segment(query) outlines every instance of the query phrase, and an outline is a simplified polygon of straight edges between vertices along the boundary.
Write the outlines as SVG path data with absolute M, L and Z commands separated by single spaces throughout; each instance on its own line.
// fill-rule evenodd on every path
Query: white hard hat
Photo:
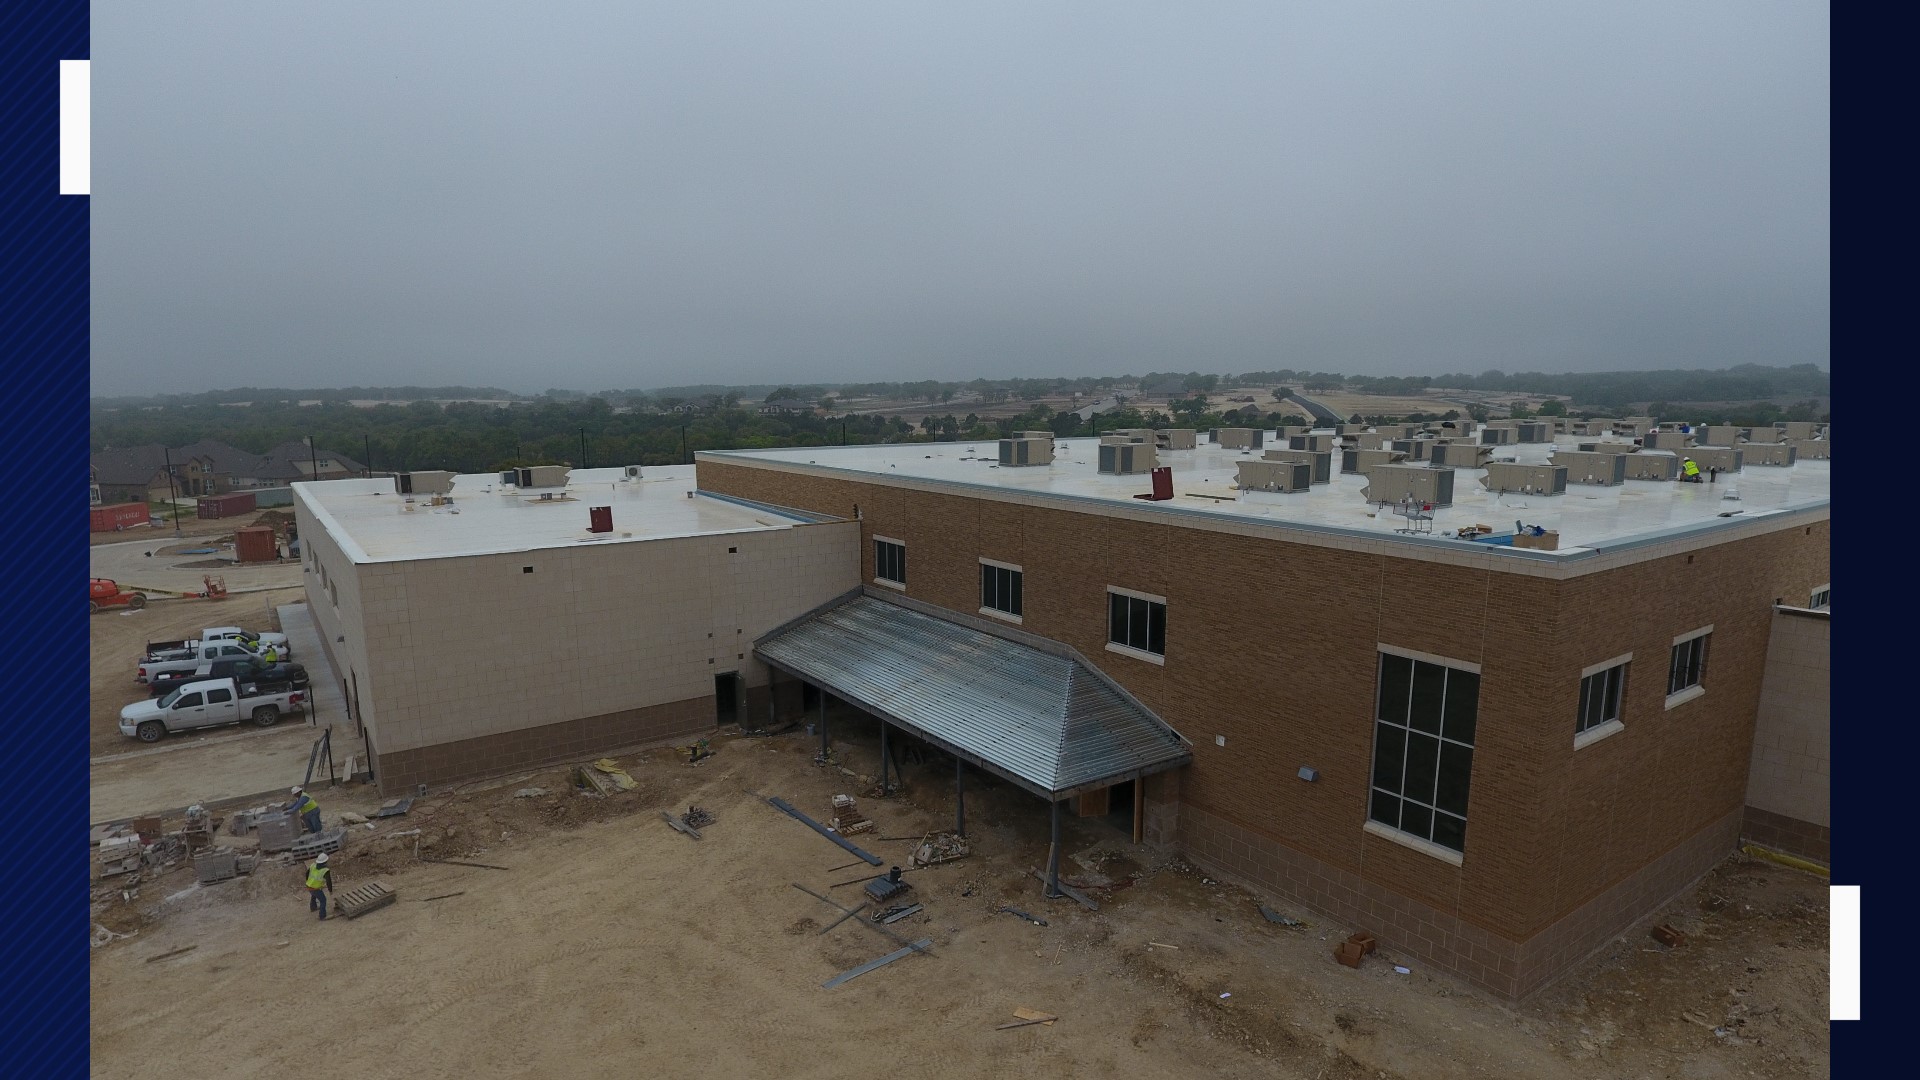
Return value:
M 317 865 L 325 865 L 328 861 L 328 854 L 323 852 L 317 857 L 316 862 Z
M 303 793 L 303 788 L 299 786 L 295 786 L 290 790 L 290 794 L 297 795 Z

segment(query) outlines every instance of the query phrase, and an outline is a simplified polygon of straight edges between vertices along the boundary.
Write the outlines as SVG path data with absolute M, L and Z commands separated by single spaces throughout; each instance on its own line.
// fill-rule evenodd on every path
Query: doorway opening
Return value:
M 715 675 L 716 722 L 721 725 L 740 722 L 739 710 L 740 706 L 739 677 L 735 671 Z

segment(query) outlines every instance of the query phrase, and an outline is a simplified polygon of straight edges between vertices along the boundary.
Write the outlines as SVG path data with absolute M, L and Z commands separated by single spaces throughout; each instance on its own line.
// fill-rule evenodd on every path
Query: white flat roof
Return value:
M 392 477 L 296 483 L 293 489 L 354 562 L 381 562 L 516 552 L 536 549 L 626 543 L 665 538 L 786 529 L 807 520 L 752 505 L 694 492 L 694 466 L 647 466 L 639 479 L 626 479 L 623 467 L 571 471 L 565 488 L 522 489 L 500 484 L 498 474 L 456 475 L 447 505 L 433 506 L 429 494 L 401 496 Z M 589 507 L 611 506 L 613 532 L 589 533 Z
M 1312 528 L 1375 533 L 1394 539 L 1408 521 L 1363 500 L 1364 475 L 1340 473 L 1340 451 L 1335 449 L 1331 481 L 1306 493 L 1242 496 L 1234 487 L 1238 465 L 1287 444 L 1269 432 L 1261 450 L 1222 449 L 1201 430 L 1196 450 L 1159 451 L 1158 464 L 1171 467 L 1175 498 L 1170 502 L 1150 502 L 1133 498 L 1150 491 L 1150 476 L 1101 474 L 1097 470 L 1097 438 L 1056 439 L 1054 463 L 1045 466 L 999 467 L 997 441 L 886 444 L 702 453 L 715 459 L 742 458 L 893 479 L 925 480 L 1040 495 L 1073 497 Z M 1751 465 L 1712 484 L 1630 480 L 1613 488 L 1572 484 L 1557 496 L 1496 495 L 1480 484 L 1486 469 L 1455 469 L 1453 505 L 1435 510 L 1433 537 L 1480 523 L 1511 535 L 1516 520 L 1560 533 L 1560 552 L 1602 548 L 1720 522 L 1721 515 L 1738 511 L 1726 524 L 1744 523 L 1768 512 L 1813 508 L 1830 502 L 1830 460 L 1800 461 L 1789 468 Z M 1545 465 L 1556 447 L 1571 450 L 1595 437 L 1561 435 L 1554 444 L 1511 444 L 1492 447 L 1495 459 Z

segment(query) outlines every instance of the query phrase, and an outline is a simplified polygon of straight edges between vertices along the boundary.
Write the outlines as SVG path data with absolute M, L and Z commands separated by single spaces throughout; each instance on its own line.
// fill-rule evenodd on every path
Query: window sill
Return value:
M 1364 826 L 1364 831 L 1456 866 L 1463 866 L 1463 855 L 1459 852 L 1403 832 L 1370 819 Z
M 978 609 L 980 614 L 1002 621 L 1018 625 L 1023 623 L 1023 617 L 1005 612 L 998 609 L 984 606 Z
M 906 592 L 906 584 L 886 579 L 874 578 L 873 583 L 880 586 L 902 592 Z
M 1666 697 L 1664 704 L 1664 709 L 1671 710 L 1690 701 L 1694 700 L 1704 695 L 1706 689 L 1703 685 L 1698 684 Z
M 1108 642 L 1105 647 L 1106 651 L 1111 652 L 1141 660 L 1160 666 L 1165 666 L 1165 656 L 1155 654 L 1128 646 L 1113 642 Z
M 1617 719 L 1608 721 L 1577 734 L 1574 740 L 1574 749 L 1578 750 L 1624 730 L 1624 724 Z

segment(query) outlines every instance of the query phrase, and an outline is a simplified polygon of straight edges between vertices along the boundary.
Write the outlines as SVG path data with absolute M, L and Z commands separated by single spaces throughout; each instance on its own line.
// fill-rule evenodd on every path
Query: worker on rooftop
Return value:
M 286 809 L 301 816 L 305 831 L 318 834 L 321 830 L 321 813 L 317 802 L 298 785 L 290 789 L 293 799 Z
M 1682 481 L 1690 483 L 1700 483 L 1701 470 L 1697 464 L 1688 456 L 1682 460 Z
M 329 855 L 323 852 L 318 855 L 307 871 L 305 883 L 310 899 L 309 911 L 317 910 L 319 920 L 325 920 L 327 916 L 327 899 L 334 887 L 329 865 Z

